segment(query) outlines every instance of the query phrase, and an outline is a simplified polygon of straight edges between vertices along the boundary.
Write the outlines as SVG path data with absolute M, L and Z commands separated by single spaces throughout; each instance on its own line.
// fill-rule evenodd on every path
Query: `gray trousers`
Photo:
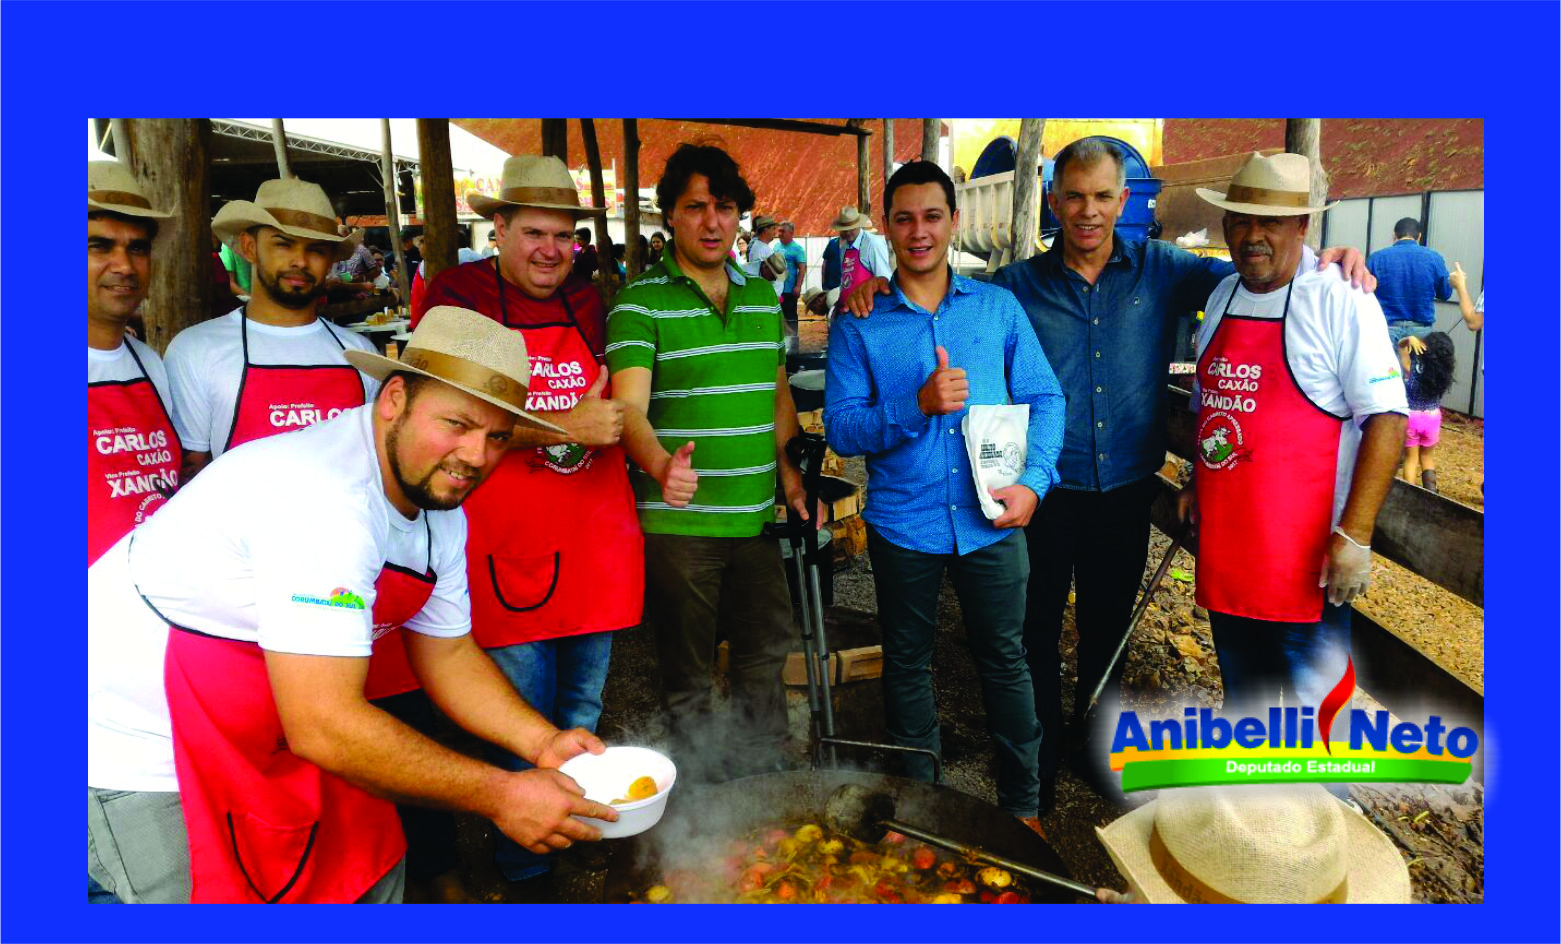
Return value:
M 189 903 L 191 895 L 191 878 L 186 828 L 178 793 L 115 791 L 89 787 L 89 876 L 125 903 Z M 357 904 L 402 903 L 405 883 L 405 857 L 358 900 Z

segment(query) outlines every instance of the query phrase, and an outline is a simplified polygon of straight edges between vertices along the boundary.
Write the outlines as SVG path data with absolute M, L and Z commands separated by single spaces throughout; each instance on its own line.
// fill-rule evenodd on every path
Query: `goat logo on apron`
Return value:
M 1232 414 L 1222 411 L 1210 413 L 1200 426 L 1197 439 L 1200 456 L 1204 467 L 1213 470 L 1227 468 L 1248 457 L 1249 453 L 1244 447 L 1245 438 L 1240 424 Z
M 542 465 L 556 472 L 564 474 L 572 474 L 589 468 L 594 460 L 596 450 L 574 443 L 565 443 L 542 447 L 538 451 L 538 457 Z

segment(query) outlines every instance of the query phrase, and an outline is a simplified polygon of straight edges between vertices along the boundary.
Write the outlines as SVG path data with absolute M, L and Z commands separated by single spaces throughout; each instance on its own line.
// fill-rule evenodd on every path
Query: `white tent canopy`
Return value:
M 382 120 L 374 118 L 283 118 L 284 128 L 289 136 L 299 136 L 356 147 L 379 153 L 382 148 Z M 458 173 L 463 172 L 476 177 L 497 177 L 501 175 L 503 162 L 509 154 L 451 123 L 450 136 L 452 167 Z M 390 122 L 393 154 L 398 158 L 419 161 L 418 139 L 415 119 L 407 118 L 398 119 L 392 118 Z M 222 119 L 270 129 L 272 118 Z

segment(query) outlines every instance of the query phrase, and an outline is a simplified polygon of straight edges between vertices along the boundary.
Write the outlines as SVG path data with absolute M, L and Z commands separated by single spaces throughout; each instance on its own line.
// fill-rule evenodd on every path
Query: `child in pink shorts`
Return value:
M 1441 425 L 1440 401 L 1451 385 L 1455 367 L 1455 356 L 1451 338 L 1445 332 L 1431 332 L 1423 340 L 1410 336 L 1399 342 L 1398 350 L 1403 370 L 1409 409 L 1403 470 L 1404 479 L 1412 483 L 1418 480 L 1420 485 L 1433 493 L 1437 491 L 1434 449 L 1438 443 Z

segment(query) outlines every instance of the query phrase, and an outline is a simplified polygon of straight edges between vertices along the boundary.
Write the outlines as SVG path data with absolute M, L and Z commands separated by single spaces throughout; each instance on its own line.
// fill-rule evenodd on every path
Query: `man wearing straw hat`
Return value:
M 383 382 L 376 401 L 299 432 L 257 442 L 214 464 L 145 526 L 115 544 L 89 571 L 89 875 L 128 901 L 265 902 L 400 901 L 406 847 L 392 799 L 480 813 L 533 852 L 598 838 L 598 831 L 570 815 L 617 819 L 611 808 L 585 800 L 576 783 L 552 768 L 578 753 L 605 749 L 589 731 L 557 729 L 523 701 L 472 639 L 465 564 L 466 521 L 458 507 L 500 462 L 517 424 L 553 428 L 523 409 L 531 371 L 523 337 L 476 313 L 448 307 L 430 310 L 398 361 L 354 349 L 351 364 Z M 386 632 L 400 625 L 416 678 L 450 720 L 538 765 L 536 771 L 508 772 L 442 747 L 367 702 L 363 693 L 370 655 Z M 137 816 L 146 795 L 179 796 Z
M 1129 884 L 1132 897 L 1145 903 L 1322 903 L 1401 904 L 1411 902 L 1410 876 L 1401 854 L 1386 834 L 1315 785 L 1242 786 L 1161 790 L 1158 798 L 1095 832 Z M 1120 903 L 1125 897 L 1102 888 L 1100 900 Z
M 372 351 L 372 344 L 358 334 L 332 326 L 315 315 L 318 301 L 324 296 L 333 264 L 351 255 L 356 245 L 350 235 L 341 235 L 329 198 L 319 185 L 288 177 L 262 183 L 253 201 L 231 201 L 212 219 L 212 233 L 254 266 L 249 303 L 227 314 L 186 328 L 170 344 L 167 353 L 175 422 L 184 446 L 187 477 L 192 477 L 219 455 L 241 443 L 301 428 L 367 402 L 374 394 L 374 383 L 347 364 L 346 350 Z
M 88 379 L 89 435 L 88 566 L 128 531 L 155 512 L 180 484 L 180 442 L 173 425 L 167 376 L 163 362 L 151 348 L 127 334 L 127 324 L 150 288 L 152 253 L 160 222 L 171 215 L 153 207 L 131 172 L 116 161 L 88 161 L 89 290 Z
M 871 218 L 852 206 L 843 207 L 830 226 L 839 233 L 839 252 L 841 256 L 840 310 L 856 288 L 877 278 L 884 280 L 885 287 L 891 272 L 890 256 L 886 241 L 873 232 Z
M 472 210 L 492 219 L 500 248 L 496 257 L 440 271 L 424 299 L 428 305 L 455 305 L 477 311 L 525 338 L 531 369 L 527 408 L 568 432 L 518 428 L 512 447 L 489 480 L 467 503 L 467 556 L 475 638 L 528 702 L 559 727 L 594 730 L 600 715 L 614 632 L 639 624 L 643 599 L 643 543 L 620 441 L 624 410 L 606 388 L 606 311 L 594 285 L 572 273 L 572 229 L 592 212 L 582 205 L 566 164 L 556 157 L 521 155 L 506 159 L 499 193 L 468 196 Z M 544 872 L 550 863 L 499 835 L 495 862 L 508 880 L 518 881 Z M 531 766 L 524 759 L 495 747 L 492 762 L 516 771 Z
M 1371 568 L 1370 544 L 1377 514 L 1392 483 L 1407 421 L 1406 392 L 1378 300 L 1326 271 L 1298 271 L 1310 214 L 1332 207 L 1309 205 L 1309 161 L 1299 154 L 1254 155 L 1237 171 L 1225 193 L 1199 188 L 1199 197 L 1224 210 L 1223 229 L 1237 272 L 1225 278 L 1210 296 L 1196 340 L 1197 366 L 1193 400 L 1199 411 L 1193 482 L 1182 491 L 1181 510 L 1198 529 L 1197 602 L 1208 609 L 1228 710 L 1261 710 L 1281 703 L 1318 706 L 1347 673 L 1351 601 L 1367 589 Z

